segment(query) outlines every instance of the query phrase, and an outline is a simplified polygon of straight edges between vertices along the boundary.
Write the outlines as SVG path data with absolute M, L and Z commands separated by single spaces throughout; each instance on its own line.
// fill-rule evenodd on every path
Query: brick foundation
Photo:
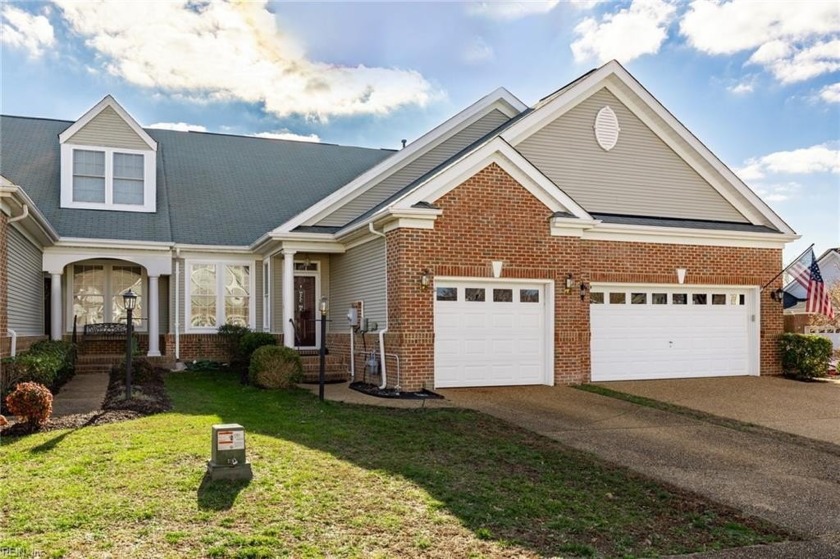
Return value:
M 551 211 L 499 167 L 493 163 L 434 203 L 444 211 L 431 230 L 399 228 L 387 233 L 388 303 L 388 351 L 399 354 L 402 367 L 402 383 L 405 390 L 432 388 L 434 383 L 434 289 L 420 289 L 418 279 L 422 270 L 427 269 L 435 276 L 458 277 L 492 277 L 490 261 L 504 260 L 502 278 L 554 279 L 555 352 L 554 361 L 555 382 L 559 384 L 586 383 L 590 377 L 590 333 L 588 296 L 581 302 L 577 286 L 568 295 L 563 287 L 566 274 L 571 273 L 576 282 L 605 282 L 676 283 L 676 267 L 688 269 L 685 284 L 708 285 L 762 285 L 781 270 L 781 250 L 581 240 L 573 237 L 552 237 L 548 228 Z M 783 330 L 782 306 L 761 295 L 761 374 L 780 374 L 780 365 L 775 339 Z
M 179 345 L 180 361 L 211 360 L 225 362 L 229 360 L 228 350 L 224 344 L 223 338 L 214 333 L 206 334 L 180 334 Z M 175 355 L 175 334 L 166 334 L 161 345 L 162 352 L 171 357 L 174 363 Z M 283 334 L 274 334 L 278 344 L 283 344 Z

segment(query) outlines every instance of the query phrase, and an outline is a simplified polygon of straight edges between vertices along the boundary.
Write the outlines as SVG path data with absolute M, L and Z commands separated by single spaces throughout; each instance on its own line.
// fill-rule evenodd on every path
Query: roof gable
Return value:
M 589 73 L 542 101 L 536 109 L 502 132 L 502 137 L 515 147 L 544 127 L 569 111 L 598 91 L 605 88 L 623 104 L 726 200 L 751 223 L 758 225 L 769 225 L 784 233 L 793 234 L 793 230 L 686 128 L 616 61 L 612 61 Z
M 67 143 L 124 148 L 157 150 L 157 143 L 143 129 L 119 104 L 112 96 L 108 95 L 59 135 L 59 140 L 61 144 Z

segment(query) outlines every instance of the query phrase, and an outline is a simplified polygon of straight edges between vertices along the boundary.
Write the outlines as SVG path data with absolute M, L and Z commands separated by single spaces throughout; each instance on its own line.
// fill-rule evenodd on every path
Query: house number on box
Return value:
M 235 431 L 218 431 L 217 448 L 219 450 L 237 450 L 245 448 L 244 431 L 239 430 Z

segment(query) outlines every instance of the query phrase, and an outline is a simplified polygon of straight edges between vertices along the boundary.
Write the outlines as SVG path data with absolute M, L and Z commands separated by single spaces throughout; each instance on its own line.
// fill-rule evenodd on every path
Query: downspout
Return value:
M 7 331 L 11 339 L 10 344 L 10 357 L 16 357 L 16 342 L 17 336 L 16 331 L 10 328 L 7 328 Z
M 386 258 L 385 279 L 385 328 L 379 331 L 379 341 L 381 357 L 382 384 L 378 387 L 381 389 L 385 389 L 387 385 L 386 364 L 386 355 L 384 337 L 388 330 L 388 297 L 387 295 L 388 279 L 387 260 Z M 375 235 L 386 239 L 386 235 L 383 233 L 375 230 L 374 227 L 373 222 L 369 222 L 369 231 Z M 387 241 L 386 243 L 386 255 L 387 253 Z
M 181 272 L 180 263 L 180 248 L 176 248 L 176 274 L 175 297 L 175 357 L 176 363 L 180 362 L 180 270 Z
M 12 223 L 23 220 L 24 219 L 29 216 L 29 206 L 25 203 L 22 208 L 22 212 L 21 215 L 11 218 L 8 219 L 7 223 Z

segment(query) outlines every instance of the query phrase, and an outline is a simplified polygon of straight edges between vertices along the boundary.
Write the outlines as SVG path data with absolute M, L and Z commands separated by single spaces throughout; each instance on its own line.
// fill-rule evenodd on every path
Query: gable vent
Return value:
M 609 151 L 614 148 L 617 142 L 620 130 L 618 119 L 614 112 L 609 106 L 604 106 L 597 114 L 594 127 L 596 140 L 600 147 L 606 151 Z

